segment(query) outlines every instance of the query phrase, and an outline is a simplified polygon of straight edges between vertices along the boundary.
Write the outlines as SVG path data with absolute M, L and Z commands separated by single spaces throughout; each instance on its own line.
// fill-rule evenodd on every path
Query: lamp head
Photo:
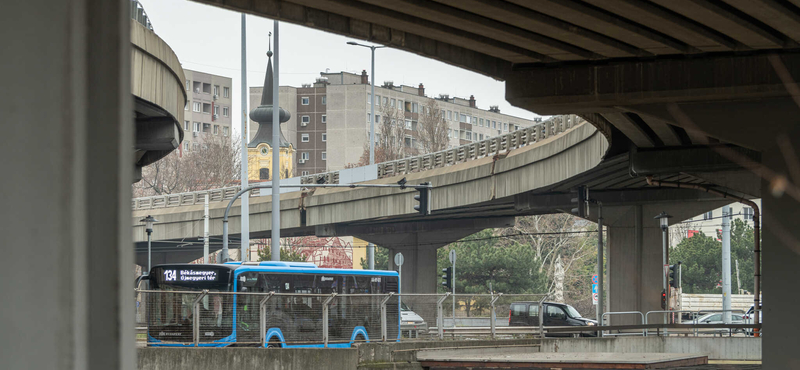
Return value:
M 655 216 L 654 219 L 659 219 L 660 223 L 660 226 L 663 231 L 666 231 L 668 228 L 668 219 L 674 217 L 664 212 L 666 211 L 662 211 L 659 215 Z
M 152 231 L 153 223 L 157 222 L 159 221 L 150 215 L 148 215 L 148 216 L 140 220 L 140 222 L 145 223 L 146 227 L 147 230 Z

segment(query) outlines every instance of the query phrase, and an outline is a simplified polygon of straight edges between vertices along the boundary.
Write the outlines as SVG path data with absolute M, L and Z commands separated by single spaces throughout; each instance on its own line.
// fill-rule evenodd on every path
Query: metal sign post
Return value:
M 453 297 L 452 306 L 452 310 L 453 326 L 455 329 L 456 323 L 455 313 L 456 293 L 455 289 L 456 287 L 456 250 L 451 250 L 449 254 L 449 259 L 452 264 L 452 269 L 451 284 Z
M 402 265 L 404 261 L 404 258 L 401 252 L 395 254 L 394 260 L 394 264 L 398 267 L 398 294 L 402 294 Z M 399 295 L 398 300 L 399 307 L 402 307 L 402 296 L 403 295 Z

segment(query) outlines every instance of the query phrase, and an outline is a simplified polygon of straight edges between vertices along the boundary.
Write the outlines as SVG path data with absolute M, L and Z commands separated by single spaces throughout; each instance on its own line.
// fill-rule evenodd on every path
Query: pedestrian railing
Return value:
M 384 178 L 412 173 L 449 166 L 477 159 L 495 155 L 539 142 L 545 139 L 557 136 L 584 122 L 582 118 L 570 119 L 563 118 L 557 121 L 552 120 L 484 140 L 468 144 L 434 153 L 381 163 L 377 165 L 377 178 Z M 229 201 L 240 190 L 240 186 L 231 186 L 216 189 L 136 198 L 132 199 L 132 210 L 141 210 L 203 204 L 207 193 L 211 202 Z M 302 176 L 300 180 L 301 184 L 339 184 L 339 170 L 325 173 Z M 262 196 L 260 189 L 255 189 L 249 192 L 251 197 Z
M 153 346 L 222 346 L 231 344 L 257 346 L 299 346 L 344 347 L 361 342 L 383 342 L 483 338 L 490 339 L 524 337 L 595 335 L 605 336 L 642 335 L 655 331 L 660 335 L 679 334 L 696 336 L 710 333 L 703 329 L 722 329 L 731 332 L 762 327 L 754 324 L 697 324 L 695 319 L 689 324 L 677 322 L 653 323 L 651 317 L 669 312 L 653 311 L 643 314 L 638 311 L 604 313 L 600 326 L 580 326 L 564 327 L 544 326 L 542 319 L 532 322 L 533 326 L 509 326 L 510 306 L 516 302 L 531 302 L 539 305 L 539 314 L 546 294 L 359 294 L 354 287 L 348 287 L 353 294 L 322 293 L 321 288 L 307 287 L 308 293 L 244 292 L 136 290 L 137 338 Z M 636 316 L 642 321 L 634 325 L 608 325 L 609 316 Z M 696 318 L 699 313 L 691 311 L 669 311 L 678 314 L 689 314 Z

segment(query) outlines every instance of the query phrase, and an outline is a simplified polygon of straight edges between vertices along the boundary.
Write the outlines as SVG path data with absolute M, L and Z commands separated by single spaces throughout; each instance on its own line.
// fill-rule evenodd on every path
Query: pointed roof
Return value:
M 248 147 L 257 147 L 260 143 L 265 143 L 273 147 L 272 141 L 273 113 L 273 90 L 274 82 L 271 59 L 273 53 L 271 50 L 267 52 L 268 58 L 267 68 L 260 106 L 250 111 L 249 115 L 252 120 L 259 123 L 258 130 L 252 141 L 248 143 Z M 290 119 L 291 114 L 282 108 L 278 107 L 279 111 L 279 122 L 284 123 Z M 288 147 L 292 145 L 284 137 L 282 130 L 280 130 L 280 147 Z

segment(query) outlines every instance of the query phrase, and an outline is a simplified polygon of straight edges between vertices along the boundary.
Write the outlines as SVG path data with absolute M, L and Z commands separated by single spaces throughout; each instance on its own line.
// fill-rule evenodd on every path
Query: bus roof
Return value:
M 164 264 L 158 265 L 153 267 L 173 267 L 196 268 L 210 267 L 225 268 L 236 271 L 233 273 L 237 275 L 242 272 L 251 271 L 278 272 L 292 273 L 313 274 L 350 275 L 395 276 L 399 276 L 398 272 L 389 270 L 372 270 L 350 269 L 324 268 L 320 268 L 312 263 L 302 262 L 269 261 L 255 262 L 236 262 L 229 262 L 222 264 L 190 264 L 186 263 Z

